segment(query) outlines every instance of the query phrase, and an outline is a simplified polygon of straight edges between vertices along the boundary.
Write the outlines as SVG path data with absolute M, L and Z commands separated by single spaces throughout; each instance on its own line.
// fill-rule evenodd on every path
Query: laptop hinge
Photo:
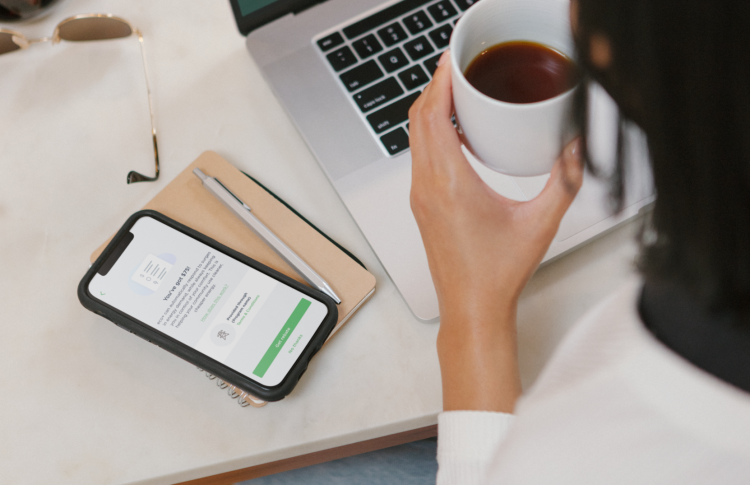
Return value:
M 296 15 L 318 4 L 325 2 L 329 0 L 314 0 L 304 5 L 300 6 L 296 8 L 291 12 L 295 15 Z

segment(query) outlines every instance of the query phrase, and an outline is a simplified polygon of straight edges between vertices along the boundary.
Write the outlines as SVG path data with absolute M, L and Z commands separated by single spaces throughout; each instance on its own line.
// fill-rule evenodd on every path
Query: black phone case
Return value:
M 78 298 L 82 305 L 89 310 L 106 318 L 126 330 L 197 366 L 256 397 L 270 402 L 281 400 L 292 391 L 306 369 L 311 359 L 323 345 L 337 323 L 338 317 L 337 308 L 333 300 L 323 293 L 306 286 L 273 269 L 238 252 L 156 211 L 150 210 L 142 210 L 132 215 L 126 222 L 90 268 L 79 284 L 78 289 Z M 148 216 L 165 224 L 277 280 L 326 305 L 328 314 L 283 381 L 277 386 L 267 387 L 197 351 L 148 325 L 94 298 L 88 291 L 88 284 L 136 221 L 144 216 Z

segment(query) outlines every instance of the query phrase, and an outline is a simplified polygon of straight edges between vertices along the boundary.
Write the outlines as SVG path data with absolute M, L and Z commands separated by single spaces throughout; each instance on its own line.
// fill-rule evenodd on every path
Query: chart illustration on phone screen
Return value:
M 151 254 L 148 254 L 131 278 L 135 282 L 155 291 L 157 290 L 171 269 L 173 265 L 163 259 Z

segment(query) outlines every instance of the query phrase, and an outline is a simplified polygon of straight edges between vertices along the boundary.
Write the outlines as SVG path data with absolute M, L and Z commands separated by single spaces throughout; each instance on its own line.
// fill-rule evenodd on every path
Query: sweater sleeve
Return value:
M 503 413 L 476 411 L 452 411 L 441 413 L 438 417 L 438 445 L 437 458 L 438 464 L 437 485 L 450 485 L 455 484 L 468 485 L 481 484 L 495 450 L 504 439 L 515 419 L 514 415 Z

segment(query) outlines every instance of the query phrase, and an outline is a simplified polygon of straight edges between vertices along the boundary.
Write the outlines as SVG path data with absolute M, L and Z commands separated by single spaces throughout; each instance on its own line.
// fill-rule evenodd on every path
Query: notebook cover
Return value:
M 271 193 L 212 151 L 207 151 L 202 154 L 149 202 L 144 208 L 155 210 L 212 238 L 223 244 L 303 283 L 308 284 L 269 247 L 206 190 L 202 186 L 201 182 L 192 172 L 194 168 L 200 168 L 206 175 L 218 178 L 226 187 L 251 207 L 253 214 L 268 227 L 318 273 L 324 278 L 341 299 L 338 323 L 330 335 L 333 336 L 366 299 L 375 291 L 375 278 L 354 258 Z M 237 393 L 250 405 L 258 407 L 266 403 L 237 389 Z M 95 261 L 109 242 L 109 239 L 91 255 L 91 263 Z

